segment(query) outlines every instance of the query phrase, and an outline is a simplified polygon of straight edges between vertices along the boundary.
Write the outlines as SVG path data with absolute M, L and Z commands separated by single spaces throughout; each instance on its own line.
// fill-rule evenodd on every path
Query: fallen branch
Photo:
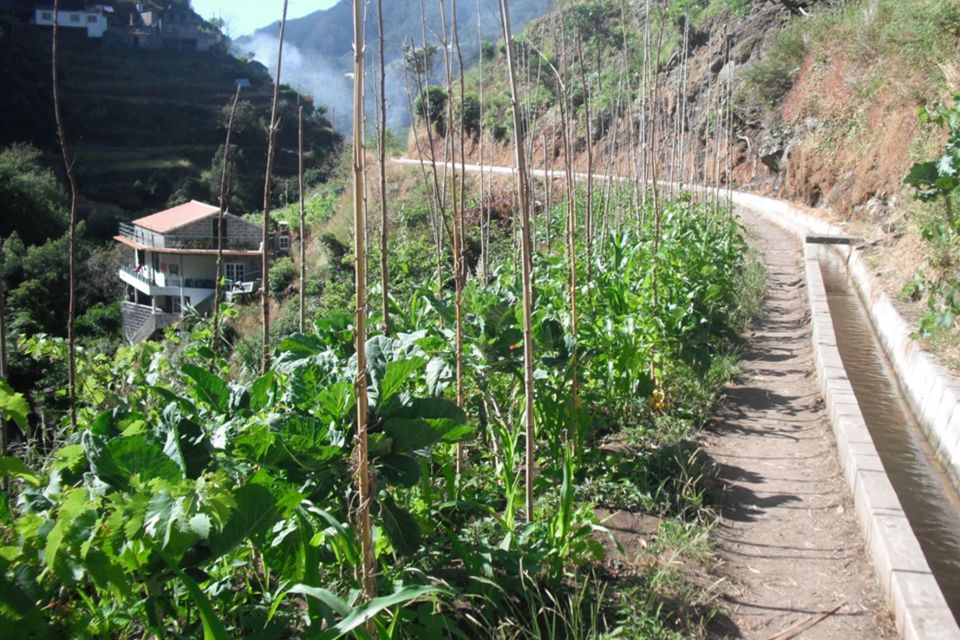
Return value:
M 768 640 L 788 640 L 797 636 L 804 631 L 814 626 L 823 620 L 835 613 L 845 605 L 848 601 L 844 600 L 829 610 L 815 615 L 803 621 L 801 621 L 782 631 L 768 638 Z

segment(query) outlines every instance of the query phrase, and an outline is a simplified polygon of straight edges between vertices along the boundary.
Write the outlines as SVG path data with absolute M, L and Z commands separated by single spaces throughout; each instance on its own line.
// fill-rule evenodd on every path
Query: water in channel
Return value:
M 893 370 L 874 331 L 865 309 L 842 264 L 838 259 L 821 259 L 821 268 L 841 358 L 867 425 L 886 471 L 935 577 L 955 618 L 960 622 L 960 497 L 948 478 L 908 405 Z

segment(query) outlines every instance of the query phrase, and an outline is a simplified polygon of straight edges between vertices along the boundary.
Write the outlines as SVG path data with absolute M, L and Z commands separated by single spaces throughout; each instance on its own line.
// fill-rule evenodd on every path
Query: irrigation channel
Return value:
M 839 257 L 831 252 L 820 263 L 841 358 L 866 423 L 886 471 L 932 571 L 955 618 L 960 622 L 960 496 L 952 485 L 912 412 L 870 321 L 865 308 Z
M 882 463 L 932 571 L 955 618 L 960 624 L 960 495 L 952 484 L 912 412 L 900 384 L 875 332 L 863 303 L 848 275 L 844 262 L 834 252 L 822 252 L 820 263 L 841 358 Z M 512 175 L 514 168 L 484 166 L 483 170 L 491 174 Z M 394 164 L 419 165 L 419 159 L 394 159 Z M 532 176 L 547 178 L 547 170 L 530 170 Z M 480 172 L 480 165 L 465 164 L 466 172 Z M 562 171 L 549 171 L 551 179 L 564 179 Z M 605 180 L 608 176 L 594 174 L 596 179 Z M 577 172 L 576 179 L 586 176 Z

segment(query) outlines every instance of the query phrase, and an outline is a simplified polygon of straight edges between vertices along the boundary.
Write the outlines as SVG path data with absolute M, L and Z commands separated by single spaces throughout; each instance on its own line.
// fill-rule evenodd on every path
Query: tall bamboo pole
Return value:
M 462 224 L 463 190 L 458 188 L 457 183 L 458 177 L 456 159 L 455 111 L 451 53 L 451 46 L 448 35 L 444 0 L 440 0 L 441 42 L 444 54 L 445 75 L 447 94 L 447 119 L 445 153 L 445 170 L 450 169 L 452 205 L 451 216 L 452 232 L 451 245 L 453 257 L 453 272 L 455 292 L 455 371 L 456 401 L 459 406 L 463 407 L 464 397 L 463 324 L 462 304 L 463 300 L 463 257 Z M 455 463 L 458 478 L 462 469 L 462 446 L 458 443 L 456 447 Z M 452 0 L 451 9 L 452 30 L 456 30 L 456 0 Z M 464 175 L 460 174 L 460 180 L 464 180 Z M 461 117 L 464 110 L 461 104 Z M 461 134 L 463 128 L 461 120 Z
M 299 327 L 300 333 L 304 333 L 306 321 L 306 235 L 305 212 L 304 165 L 304 137 L 303 108 L 301 105 L 298 110 L 298 181 L 299 203 Z
M 276 135 L 279 124 L 277 111 L 278 107 L 281 77 L 283 46 L 288 6 L 288 0 L 284 0 L 278 47 L 278 52 L 270 121 L 268 127 L 268 145 L 264 188 L 263 223 L 261 249 L 262 267 L 261 271 L 262 343 L 261 373 L 265 373 L 269 370 L 271 357 L 270 346 L 270 303 L 269 280 L 270 254 L 270 213 L 273 165 L 275 153 Z
M 533 521 L 533 486 L 535 461 L 534 386 L 534 357 L 532 335 L 533 288 L 532 283 L 532 254 L 530 238 L 529 191 L 525 154 L 523 148 L 519 94 L 516 79 L 512 49 L 513 40 L 510 22 L 508 0 L 500 0 L 501 14 L 506 45 L 507 67 L 511 90 L 511 102 L 513 111 L 514 139 L 521 232 L 521 265 L 523 296 L 524 385 L 525 395 L 525 495 L 526 517 L 528 522 Z
M 584 113 L 586 121 L 586 141 L 587 159 L 585 225 L 585 235 L 587 276 L 588 282 L 592 276 L 593 223 L 593 141 L 590 90 L 586 82 L 585 67 L 581 32 L 578 26 L 575 32 L 579 65 L 579 69 L 584 101 Z
M 229 177 L 229 162 L 231 135 L 241 90 L 239 83 L 235 91 L 227 126 L 227 130 L 221 169 L 221 175 L 219 187 L 219 207 L 217 231 L 217 253 L 215 270 L 216 274 L 214 299 L 213 332 L 211 348 L 216 353 L 219 347 L 220 329 L 220 299 L 222 295 L 221 282 L 223 275 L 223 238 L 225 214 L 228 207 Z
M 363 94 L 364 60 L 363 0 L 353 0 L 354 42 L 353 148 L 353 195 L 356 305 L 355 310 L 355 348 L 357 356 L 357 369 L 355 381 L 357 416 L 356 474 L 359 499 L 355 521 L 360 541 L 362 560 L 362 583 L 364 598 L 368 601 L 375 597 L 374 562 L 370 513 L 372 499 L 368 457 L 368 409 L 366 335 L 367 298 L 364 200 L 365 162 L 363 138 Z
M 476 11 L 478 44 L 480 53 L 478 62 L 479 78 L 479 135 L 480 211 L 479 217 L 481 252 L 482 282 L 486 284 L 489 280 L 489 208 L 486 204 L 485 193 L 484 154 L 485 150 L 484 143 L 485 126 L 484 121 L 484 81 L 483 36 L 481 26 L 480 0 L 476 0 Z
M 379 86 L 380 92 L 378 104 L 379 115 L 378 134 L 379 173 L 381 222 L 380 235 L 380 267 L 382 302 L 382 330 L 385 336 L 390 334 L 388 259 L 388 210 L 386 186 L 386 136 L 387 132 L 386 115 L 386 101 L 385 94 L 386 84 L 383 17 L 382 0 L 377 0 L 377 20 L 379 45 L 378 49 L 379 57 Z
M 67 326 L 68 366 L 68 395 L 71 427 L 75 430 L 77 426 L 77 399 L 75 326 L 77 299 L 77 214 L 78 190 L 74 167 L 74 160 L 71 156 L 63 123 L 59 90 L 58 63 L 59 15 L 60 0 L 54 0 L 54 20 L 52 34 L 52 89 L 57 137 L 71 193 L 69 220 L 69 296 Z

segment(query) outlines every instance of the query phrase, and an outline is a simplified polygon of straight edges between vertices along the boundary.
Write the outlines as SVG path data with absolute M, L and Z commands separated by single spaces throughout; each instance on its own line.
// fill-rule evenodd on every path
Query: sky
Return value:
M 257 29 L 280 20 L 282 12 L 282 0 L 193 0 L 192 5 L 195 11 L 206 18 L 222 17 L 227 23 L 228 35 L 232 38 L 250 34 Z M 289 0 L 288 19 L 301 17 L 315 11 L 328 8 L 336 4 L 337 0 Z

